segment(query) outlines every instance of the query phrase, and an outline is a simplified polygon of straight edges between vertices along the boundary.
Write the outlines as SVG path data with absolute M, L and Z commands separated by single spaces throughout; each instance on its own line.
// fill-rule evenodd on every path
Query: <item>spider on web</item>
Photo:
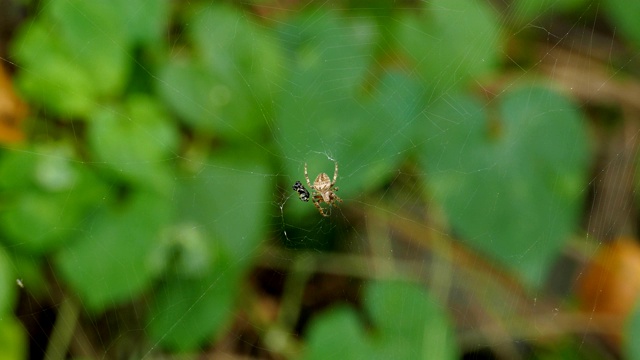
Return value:
M 335 185 L 338 175 L 338 163 L 335 161 L 335 166 L 333 179 L 332 181 L 326 173 L 319 173 L 312 185 L 309 179 L 306 162 L 304 168 L 304 174 L 308 186 L 313 192 L 311 196 L 314 204 L 322 216 L 327 217 L 330 215 L 326 213 L 320 205 L 321 201 L 329 205 L 329 209 L 332 205 L 337 208 L 336 202 L 343 202 L 335 193 L 339 189 Z M 300 186 L 306 193 L 307 200 L 304 200 L 302 194 L 300 194 L 300 190 L 297 190 L 303 200 L 308 202 L 308 193 L 300 183 Z

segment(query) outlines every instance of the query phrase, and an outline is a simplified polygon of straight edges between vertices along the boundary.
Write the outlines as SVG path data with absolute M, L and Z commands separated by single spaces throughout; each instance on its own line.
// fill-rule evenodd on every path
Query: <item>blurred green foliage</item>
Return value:
M 452 226 L 469 245 L 513 270 L 529 285 L 538 285 L 577 224 L 589 158 L 586 131 L 578 106 L 550 88 L 525 83 L 509 88 L 494 100 L 483 100 L 468 91 L 481 79 L 499 72 L 504 43 L 503 16 L 485 2 L 474 0 L 434 0 L 413 11 L 391 8 L 382 16 L 371 16 L 371 8 L 338 10 L 328 7 L 312 7 L 270 22 L 237 7 L 211 2 L 52 0 L 20 28 L 12 47 L 12 59 L 18 66 L 16 84 L 34 108 L 31 143 L 21 149 L 3 150 L 0 160 L 1 190 L 0 229 L 5 250 L 0 251 L 0 318 L 11 312 L 16 296 L 15 275 L 25 273 L 35 292 L 48 286 L 36 270 L 48 258 L 54 258 L 53 274 L 93 315 L 146 296 L 152 303 L 143 325 L 151 343 L 175 350 L 190 350 L 219 336 L 231 317 L 242 281 L 267 234 L 270 205 L 277 195 L 274 174 L 281 172 L 300 179 L 306 161 L 311 175 L 334 169 L 328 157 L 340 161 L 341 198 L 348 199 L 383 186 L 405 160 L 415 158 L 421 169 L 425 199 L 434 199 L 444 210 Z M 335 351 L 348 358 L 375 353 L 404 359 L 439 351 L 440 358 L 455 358 L 457 351 L 447 335 L 452 330 L 444 312 L 424 291 L 399 284 L 370 284 L 363 299 L 378 334 L 367 334 L 354 310 L 339 308 L 316 320 L 310 328 L 306 359 L 324 358 Z M 614 0 L 605 9 L 634 42 L 640 37 L 640 30 Z M 19 337 L 11 351 L 20 352 L 25 338 L 13 320 L 0 322 L 0 344 Z M 516 1 L 517 17 L 532 19 L 539 7 L 548 10 L 548 2 Z M 292 219 L 317 213 L 311 204 L 294 201 L 284 210 Z M 573 9 L 579 2 L 565 1 L 562 9 Z
M 214 9 L 204 6 L 189 10 L 187 16 L 189 25 L 185 33 L 194 49 L 187 57 L 180 54 L 169 59 L 159 70 L 159 85 L 160 94 L 186 124 L 199 132 L 214 133 L 228 140 L 254 138 L 258 136 L 263 128 L 264 121 L 270 117 L 273 103 L 273 88 L 281 79 L 280 53 L 274 38 L 268 32 L 260 30 L 246 15 L 235 9 L 220 5 Z
M 426 180 L 436 198 L 450 216 L 450 221 L 473 246 L 499 259 L 533 285 L 546 279 L 540 274 L 551 267 L 552 262 L 567 242 L 578 220 L 582 205 L 580 201 L 589 160 L 585 127 L 575 105 L 543 88 L 527 87 L 511 91 L 492 104 L 486 105 L 464 96 L 456 98 L 450 96 L 432 105 L 427 115 L 434 120 L 423 122 L 424 132 L 433 138 L 426 143 L 420 160 L 431 176 Z M 526 250 L 526 256 L 513 256 Z
M 624 349 L 623 347 L 624 355 L 629 359 L 640 359 L 640 342 L 637 341 L 636 335 L 640 333 L 640 302 L 637 302 L 634 310 L 627 321 L 624 331 Z
M 308 335 L 308 347 L 303 357 L 304 360 L 338 358 L 347 360 L 359 359 L 457 359 L 459 354 L 456 347 L 453 329 L 442 309 L 425 291 L 417 286 L 404 283 L 384 282 L 373 282 L 367 287 L 363 296 L 367 313 L 376 330 L 373 334 L 367 334 L 357 313 L 350 308 L 338 307 L 325 314 L 310 325 Z
M 617 26 L 625 38 L 633 43 L 634 47 L 636 48 L 640 47 L 640 24 L 637 20 L 636 14 L 640 13 L 640 2 L 636 1 L 612 0 L 607 0 L 602 2 L 604 10 Z

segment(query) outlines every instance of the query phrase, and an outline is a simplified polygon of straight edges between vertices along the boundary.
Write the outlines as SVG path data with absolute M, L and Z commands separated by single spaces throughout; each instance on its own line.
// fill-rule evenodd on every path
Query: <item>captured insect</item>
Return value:
M 297 192 L 301 201 L 308 202 L 309 200 L 310 194 L 308 190 L 304 187 L 300 181 L 296 181 L 296 182 L 293 186 L 293 190 Z

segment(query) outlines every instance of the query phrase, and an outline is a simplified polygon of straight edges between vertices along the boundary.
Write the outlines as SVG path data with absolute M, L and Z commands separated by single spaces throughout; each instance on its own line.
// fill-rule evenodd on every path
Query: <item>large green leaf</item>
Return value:
M 25 333 L 20 323 L 12 314 L 13 307 L 17 298 L 17 292 L 18 286 L 16 282 L 15 274 L 10 264 L 10 260 L 4 249 L 0 246 L 0 360 L 5 360 L 24 359 L 26 353 L 27 345 Z
M 425 149 L 420 158 L 427 171 L 427 185 L 448 215 L 453 226 L 465 241 L 514 269 L 533 285 L 542 281 L 550 264 L 567 241 L 571 232 L 576 226 L 584 192 L 588 155 L 586 131 L 576 106 L 559 94 L 540 87 L 527 87 L 503 94 L 497 101 L 496 109 L 463 96 L 447 98 L 428 109 L 428 120 L 424 124 Z
M 272 192 L 272 179 L 264 175 L 269 173 L 264 165 L 266 161 L 262 154 L 245 152 L 237 149 L 230 153 L 218 152 L 216 157 L 205 163 L 195 176 L 181 179 L 174 196 L 179 215 L 179 221 L 183 223 L 197 223 L 210 237 L 210 241 L 220 244 L 235 261 L 249 265 L 260 241 L 265 240 L 261 237 L 267 208 Z
M 92 116 L 88 131 L 90 145 L 99 160 L 103 161 L 116 174 L 144 186 L 150 186 L 156 189 L 166 189 L 171 186 L 168 166 L 175 157 L 175 153 L 178 143 L 178 130 L 161 106 L 154 99 L 144 96 L 133 96 L 127 99 L 127 103 L 125 109 L 103 107 Z
M 547 16 L 557 16 L 561 13 L 575 10 L 584 6 L 587 0 L 518 0 L 513 2 L 509 9 L 515 19 L 519 21 L 520 24 L 525 24 L 533 21 L 547 19 Z
M 495 69 L 502 51 L 498 17 L 485 1 L 474 0 L 435 0 L 429 2 L 422 14 L 417 17 L 413 14 L 406 14 L 399 20 L 400 28 L 398 39 L 401 49 L 411 57 L 429 91 L 427 96 L 436 98 L 453 89 L 464 89 L 475 79 L 488 74 Z
M 52 0 L 44 10 L 52 15 L 46 20 L 51 20 L 50 24 L 54 27 L 64 47 L 65 54 L 69 56 L 68 59 L 88 73 L 91 77 L 92 85 L 103 95 L 112 95 L 122 90 L 128 76 L 130 57 L 129 53 L 133 38 L 124 22 L 118 7 L 109 2 L 86 0 Z
M 9 258 L 3 248 L 0 246 L 0 319 L 11 312 L 16 299 L 17 290 L 15 275 L 10 265 Z
M 227 6 L 208 6 L 195 10 L 190 19 L 189 36 L 197 52 L 198 57 L 202 64 L 223 83 L 233 84 L 233 90 L 243 94 L 251 102 L 258 106 L 251 115 L 267 120 L 269 108 L 274 96 L 273 92 L 277 89 L 276 85 L 281 81 L 282 71 L 281 56 L 277 42 L 268 29 L 258 22 L 254 21 L 250 15 Z
M 281 67 L 277 46 L 264 29 L 260 29 L 244 14 L 225 6 L 205 6 L 191 12 L 188 19 L 188 34 L 195 51 L 189 56 L 180 56 L 173 58 L 161 69 L 158 84 L 161 95 L 166 101 L 186 123 L 199 131 L 204 131 L 211 134 L 221 134 L 228 138 L 245 140 L 249 137 L 257 135 L 264 123 L 270 119 L 273 100 L 273 88 L 280 79 Z
M 169 0 L 156 0 L 152 1 L 142 0 L 114 0 L 108 3 L 116 10 L 118 17 L 109 19 L 113 22 L 115 20 L 119 21 L 127 33 L 127 37 L 134 41 L 141 42 L 150 45 L 154 45 L 154 43 L 162 43 L 166 35 L 166 30 L 170 21 L 170 16 L 171 4 Z
M 0 211 L 0 224 L 7 237 L 3 240 L 10 244 L 14 250 L 35 253 L 43 253 L 68 241 L 69 235 L 85 217 L 87 211 L 108 192 L 103 183 L 77 162 L 71 149 L 64 143 L 38 146 L 23 152 L 17 151 L 5 154 L 0 163 L 0 172 L 13 175 L 0 180 L 0 190 L 5 193 L 5 205 Z
M 15 279 L 13 279 L 13 284 L 18 284 L 18 279 L 21 284 L 17 286 L 24 286 L 28 291 L 29 295 L 39 299 L 43 296 L 48 296 L 51 290 L 48 286 L 48 280 L 47 276 L 49 273 L 48 259 L 28 253 L 24 254 L 16 252 L 11 252 L 11 260 Z
M 187 125 L 199 131 L 205 131 L 211 133 L 218 131 L 232 133 L 236 119 L 223 117 L 220 113 L 222 109 L 234 110 L 235 114 L 241 116 L 240 120 L 247 121 L 247 109 L 231 105 L 231 89 L 224 84 L 220 84 L 219 80 L 202 65 L 198 64 L 191 58 L 177 58 L 164 65 L 160 70 L 158 87 L 161 96 L 167 103 Z M 244 102 L 242 106 L 248 106 Z M 234 103 L 239 101 L 235 98 Z
M 182 231 L 183 236 L 192 237 L 186 243 L 193 244 L 206 256 L 199 256 L 181 245 L 182 257 L 201 262 L 205 259 L 210 259 L 211 264 L 190 268 L 183 259 L 178 259 L 177 270 L 159 289 L 149 317 L 148 329 L 151 337 L 157 344 L 176 350 L 188 350 L 217 337 L 233 313 L 234 300 L 239 290 L 240 276 L 245 274 L 258 252 L 259 245 L 262 240 L 263 228 L 272 185 L 270 179 L 264 176 L 267 172 L 256 154 L 221 154 L 202 165 L 196 176 L 185 177 L 179 181 L 174 196 L 180 227 L 184 230 L 187 226 L 195 230 L 189 235 Z M 180 244 L 185 244 L 184 240 L 179 240 Z M 255 159 L 249 161 L 238 159 Z
M 367 287 L 365 294 L 365 305 L 371 315 L 379 335 L 374 340 L 376 357 L 380 359 L 458 359 L 456 342 L 451 324 L 445 312 L 435 300 L 425 291 L 418 286 L 399 282 L 376 282 Z
M 345 360 L 360 359 L 457 359 L 458 352 L 453 330 L 448 318 L 441 307 L 422 289 L 414 285 L 397 282 L 378 282 L 367 285 L 363 300 L 373 327 L 372 335 L 367 336 L 359 323 L 357 315 L 349 309 L 338 308 L 320 316 L 311 323 L 308 333 L 308 345 L 303 358 L 307 360 L 314 359 L 325 359 L 338 357 Z
M 0 360 L 13 360 L 26 359 L 27 357 L 28 346 L 26 333 L 21 325 L 20 321 L 11 315 L 3 315 L 0 319 Z
M 27 97 L 45 106 L 59 115 L 86 117 L 101 100 L 118 94 L 124 90 L 134 58 L 132 50 L 135 43 L 140 42 L 154 45 L 162 38 L 169 19 L 169 3 L 165 0 L 151 1 L 133 1 L 121 0 L 110 2 L 83 0 L 51 0 L 45 5 L 37 18 L 20 29 L 11 50 L 21 68 L 16 78 L 18 86 Z
M 371 359 L 373 354 L 373 349 L 367 337 L 357 313 L 353 309 L 345 307 L 338 307 L 320 315 L 313 321 L 305 337 L 307 340 L 305 352 L 302 359 L 307 360 L 342 359 L 346 360 L 361 359 Z
M 323 104 L 328 100 L 335 100 L 343 96 L 353 96 L 363 83 L 369 66 L 373 63 L 372 56 L 379 29 L 371 19 L 349 19 L 340 15 L 337 11 L 324 8 L 318 8 L 295 17 L 280 27 L 279 32 L 282 44 L 286 50 L 285 67 L 291 74 L 291 79 L 286 85 L 284 94 L 307 97 L 313 95 L 320 96 L 317 100 L 317 104 L 298 102 L 298 106 L 310 106 L 312 110 L 321 107 L 331 107 L 331 104 Z
M 623 332 L 624 340 L 624 345 L 623 350 L 625 355 L 627 359 L 640 359 L 640 342 L 637 340 L 640 336 L 640 302 L 637 302 L 634 311 L 630 314 L 626 324 L 624 334 Z
M 110 208 L 95 215 L 85 228 L 79 231 L 75 241 L 56 254 L 56 265 L 62 277 L 80 296 L 87 308 L 98 311 L 117 304 L 133 300 L 149 286 L 156 272 L 151 262 L 152 251 L 161 238 L 161 233 L 168 225 L 172 211 L 170 200 L 150 192 L 135 192 L 123 206 Z
M 27 70 L 18 72 L 15 79 L 18 88 L 32 102 L 43 105 L 48 109 L 59 115 L 67 116 L 88 115 L 95 105 L 95 99 L 99 92 L 92 80 L 89 72 L 75 64 L 71 56 L 66 53 L 61 39 L 48 30 L 48 24 L 41 20 L 35 20 L 28 26 L 20 28 L 13 43 L 12 52 L 21 68 Z
M 612 22 L 612 27 L 619 31 L 633 42 L 636 48 L 640 48 L 640 23 L 637 15 L 640 14 L 640 1 L 610 0 L 602 1 L 603 8 Z
M 227 259 L 223 261 L 219 256 L 217 261 L 212 265 L 210 271 L 198 278 L 182 276 L 170 276 L 156 292 L 155 298 L 149 314 L 148 333 L 154 344 L 176 351 L 183 351 L 192 350 L 204 343 L 215 340 L 225 328 L 234 313 L 234 301 L 237 297 L 240 283 L 241 268 Z

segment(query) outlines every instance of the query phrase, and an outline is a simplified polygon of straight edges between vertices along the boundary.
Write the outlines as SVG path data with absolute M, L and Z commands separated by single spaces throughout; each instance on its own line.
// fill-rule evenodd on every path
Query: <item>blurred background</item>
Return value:
M 0 0 L 0 359 L 640 359 L 640 256 L 636 165 L 640 115 L 640 0 L 434 0 L 430 1 L 164 0 Z M 334 191 L 343 201 L 334 204 L 307 202 L 292 186 L 299 180 L 312 196 L 319 196 L 313 181 L 323 173 L 335 180 Z

